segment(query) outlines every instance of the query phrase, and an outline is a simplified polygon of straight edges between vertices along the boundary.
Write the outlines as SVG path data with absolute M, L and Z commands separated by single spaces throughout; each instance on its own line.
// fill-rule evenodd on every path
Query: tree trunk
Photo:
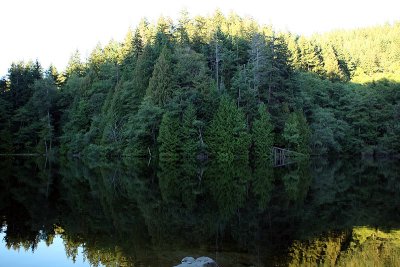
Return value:
M 201 128 L 198 129 L 199 133 L 199 138 L 202 145 L 203 146 L 204 145 L 204 141 L 203 140 Z

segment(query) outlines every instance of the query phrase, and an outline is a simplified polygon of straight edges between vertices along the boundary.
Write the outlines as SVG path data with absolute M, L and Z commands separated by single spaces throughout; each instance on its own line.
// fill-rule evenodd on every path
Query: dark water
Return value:
M 108 163 L 69 161 L 48 162 L 44 159 L 0 158 L 0 219 L 2 226 L 0 234 L 0 266 L 176 266 L 184 256 L 207 256 L 216 260 L 220 266 L 333 266 L 400 266 L 400 163 L 393 161 L 336 160 L 331 162 L 321 159 L 293 164 L 286 168 L 271 168 L 264 164 L 249 167 L 239 162 L 230 165 L 210 164 L 206 166 L 155 164 L 148 166 L 146 162 L 126 162 Z

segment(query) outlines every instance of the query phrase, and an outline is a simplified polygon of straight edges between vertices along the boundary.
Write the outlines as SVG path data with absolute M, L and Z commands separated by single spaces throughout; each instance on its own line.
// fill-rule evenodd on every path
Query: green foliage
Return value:
M 238 258 L 231 259 L 232 252 L 239 253 L 249 264 L 280 265 L 296 266 L 303 265 L 332 265 L 337 264 L 341 266 L 398 265 L 400 233 L 395 229 L 399 221 L 399 215 L 396 211 L 400 200 L 398 193 L 399 181 L 395 178 L 400 166 L 394 161 L 357 161 L 336 159 L 330 163 L 324 159 L 292 165 L 287 168 L 272 168 L 266 164 L 255 165 L 253 171 L 243 162 L 235 161 L 230 164 L 213 163 L 203 166 L 184 164 L 160 164 L 156 166 L 148 165 L 148 161 L 126 159 L 126 167 L 120 160 L 48 161 L 44 157 L 34 158 L 4 158 L 0 163 L 0 208 L 0 225 L 7 225 L 8 230 L 3 232 L 4 238 L 3 244 L 9 248 L 36 250 L 39 241 L 51 245 L 55 236 L 63 239 L 66 254 L 73 257 L 81 246 L 86 246 L 82 253 L 92 265 L 105 263 L 129 267 L 141 261 L 158 267 L 160 251 L 166 254 L 161 259 L 170 266 L 177 263 L 176 257 L 170 258 L 171 249 L 188 256 L 195 247 L 200 249 L 224 234 L 229 239 L 223 239 L 228 250 L 225 257 L 220 257 L 217 263 L 235 267 Z M 264 257 L 258 257 L 257 250 L 254 254 L 242 253 L 257 245 L 269 254 Z M 260 235 L 266 244 L 259 244 L 257 240 Z M 372 225 L 375 227 L 358 227 L 361 225 Z
M 65 73 L 66 73 L 67 77 L 71 76 L 73 74 L 80 76 L 83 76 L 85 71 L 85 67 L 83 62 L 82 64 L 81 57 L 80 53 L 77 49 L 71 56 L 67 65 Z
M 260 148 L 270 142 L 269 133 L 274 132 L 274 144 L 304 153 L 325 154 L 333 153 L 360 154 L 367 156 L 391 156 L 400 152 L 398 137 L 400 130 L 398 115 L 400 70 L 399 47 L 400 23 L 347 31 L 339 31 L 308 37 L 276 32 L 270 27 L 258 25 L 254 20 L 231 14 L 227 16 L 218 11 L 211 16 L 190 18 L 185 11 L 175 25 L 170 18 L 162 17 L 153 25 L 143 19 L 135 30 L 129 30 L 123 42 L 110 41 L 106 46 L 97 45 L 85 62 L 77 51 L 73 54 L 64 72 L 59 72 L 52 66 L 44 73 L 39 62 L 13 63 L 6 77 L 0 79 L 0 131 L 3 151 L 46 153 L 50 146 L 58 149 L 63 154 L 98 155 L 111 157 L 125 155 L 148 156 L 158 152 L 157 136 L 162 114 L 167 113 L 178 120 L 181 147 L 180 159 L 205 159 L 207 149 L 211 156 L 228 160 L 250 154 L 259 157 L 267 153 Z M 259 113 L 259 103 L 267 103 L 269 120 Z M 252 129 L 253 146 L 249 146 L 246 135 L 247 128 Z M 303 110 L 296 118 L 289 111 Z M 233 101 L 227 109 L 226 96 Z
M 321 50 L 320 46 L 313 41 L 307 39 L 301 36 L 298 40 L 298 45 L 300 53 L 300 69 L 307 72 L 313 72 L 319 74 L 323 74 L 323 62 Z
M 54 137 L 54 124 L 53 120 L 54 112 L 54 105 L 56 94 L 56 86 L 53 79 L 50 77 L 41 80 L 37 80 L 33 86 L 34 93 L 27 103 L 22 107 L 18 109 L 13 117 L 13 123 L 19 126 L 14 139 L 13 140 L 15 148 L 18 152 L 25 151 L 47 153 L 51 150 Z
M 8 77 L 8 89 L 11 95 L 10 99 L 13 105 L 13 109 L 15 110 L 21 107 L 26 104 L 29 100 L 33 93 L 33 85 L 36 80 L 40 80 L 43 75 L 41 65 L 36 61 L 35 63 L 31 62 L 26 63 L 22 62 L 12 64 L 9 70 Z
M 149 82 L 149 86 L 147 90 L 147 96 L 149 96 L 156 105 L 164 106 L 172 97 L 173 87 L 172 64 L 171 59 L 171 51 L 166 47 L 164 47 L 154 67 L 153 73 L 151 78 Z
M 300 153 L 307 154 L 309 153 L 310 131 L 309 127 L 305 118 L 302 112 L 292 112 L 289 116 L 287 122 L 286 120 L 285 127 L 283 133 L 283 137 L 286 142 L 288 148 Z
M 332 81 L 345 81 L 349 80 L 350 77 L 347 76 L 345 70 L 343 70 L 343 66 L 341 66 L 340 61 L 337 55 L 337 53 L 334 49 L 332 45 L 327 44 L 322 53 L 324 66 L 324 69 L 326 77 L 328 78 Z
M 257 159 L 264 160 L 270 159 L 272 148 L 274 141 L 273 126 L 271 122 L 269 112 L 268 114 L 267 108 L 264 104 L 260 104 L 258 109 L 259 115 L 258 119 L 254 121 L 251 131 L 254 150 L 254 154 Z
M 207 189 L 210 190 L 210 194 L 217 206 L 217 212 L 222 221 L 224 221 L 232 216 L 238 210 L 244 206 L 246 195 L 246 185 L 251 178 L 251 171 L 246 161 L 238 160 L 234 160 L 230 162 L 223 161 L 213 162 L 208 168 L 205 173 L 204 182 Z
M 274 174 L 272 164 L 269 162 L 262 161 L 256 161 L 254 168 L 252 184 L 252 190 L 254 194 L 257 199 L 258 208 L 260 211 L 264 211 L 267 208 L 270 201 L 271 200 L 275 185 L 274 182 Z
M 0 98 L 0 149 L 1 153 L 11 153 L 13 149 L 12 143 L 11 120 L 11 116 L 12 104 L 2 98 Z
M 156 151 L 157 139 L 157 135 L 159 131 L 159 127 L 162 115 L 162 109 L 152 103 L 149 99 L 145 99 L 140 106 L 137 114 L 129 120 L 126 126 L 126 132 L 123 134 L 129 139 L 128 144 L 124 151 L 124 155 L 127 156 L 150 157 L 154 155 Z
M 220 161 L 224 161 L 229 162 L 235 159 L 240 158 L 247 160 L 248 158 L 248 150 L 250 143 L 250 138 L 244 117 L 243 112 L 235 106 L 234 102 L 230 100 L 227 96 L 223 96 L 214 117 L 210 123 L 207 133 L 206 142 L 209 148 L 210 155 Z
M 177 47 L 174 52 L 174 61 L 177 61 L 174 65 L 173 76 L 178 87 L 176 90 L 180 93 L 191 90 L 195 90 L 200 93 L 204 94 L 208 94 L 211 88 L 212 84 L 204 55 L 197 53 L 188 46 L 183 47 Z
M 161 161 L 168 162 L 175 162 L 179 160 L 181 145 L 179 135 L 180 127 L 178 118 L 167 112 L 163 115 L 160 125 L 158 137 L 159 149 L 159 157 Z
M 203 146 L 201 136 L 201 127 L 199 130 L 199 121 L 197 120 L 196 111 L 193 105 L 191 103 L 185 110 L 183 114 L 181 130 L 180 131 L 180 142 L 182 145 L 182 157 L 187 160 L 194 159 L 197 155 L 202 147 Z
M 230 92 L 232 96 L 237 101 L 237 105 L 242 108 L 243 112 L 245 113 L 246 119 L 248 123 L 252 122 L 257 115 L 258 110 L 259 96 L 259 90 L 253 85 L 250 84 L 252 79 L 250 71 L 247 67 L 243 66 L 237 71 L 232 79 L 232 86 Z
M 317 108 L 314 112 L 312 118 L 313 122 L 311 126 L 312 131 L 311 142 L 311 146 L 314 152 L 320 154 L 325 154 L 329 152 L 338 152 L 342 150 L 341 144 L 343 144 L 348 134 L 349 128 L 348 124 L 341 120 L 336 119 L 334 114 L 332 110 L 330 109 Z

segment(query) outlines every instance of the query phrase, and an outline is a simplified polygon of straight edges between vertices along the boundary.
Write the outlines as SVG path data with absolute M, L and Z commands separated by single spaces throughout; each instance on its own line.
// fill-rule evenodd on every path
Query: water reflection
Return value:
M 273 168 L 266 162 L 259 162 L 250 167 L 244 161 L 224 165 L 211 163 L 203 167 L 189 162 L 177 164 L 138 162 L 129 161 L 112 163 L 69 161 L 50 162 L 42 159 L 3 158 L 0 164 L 0 216 L 4 238 L 2 250 L 22 248 L 35 252 L 40 241 L 52 246 L 55 238 L 61 238 L 67 256 L 72 263 L 82 252 L 90 265 L 121 266 L 175 266 L 186 256 L 208 256 L 216 260 L 220 266 L 312 266 L 319 265 L 368 266 L 381 265 L 398 266 L 400 243 L 400 195 L 400 165 L 390 161 L 318 160 L 299 162 L 286 168 Z

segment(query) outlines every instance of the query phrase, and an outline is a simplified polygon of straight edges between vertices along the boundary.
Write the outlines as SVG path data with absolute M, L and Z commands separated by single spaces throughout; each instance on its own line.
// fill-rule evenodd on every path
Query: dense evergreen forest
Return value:
M 65 71 L 59 73 L 53 66 L 44 71 L 39 62 L 21 62 L 12 64 L 7 74 L 0 82 L 0 153 L 54 153 L 92 157 L 134 156 L 143 157 L 155 156 L 170 162 L 211 158 L 221 161 L 231 161 L 237 159 L 268 159 L 271 146 L 275 145 L 307 154 L 352 154 L 375 156 L 397 155 L 400 151 L 400 32 L 400 23 L 353 30 L 339 31 L 308 37 L 274 31 L 272 27 L 259 25 L 256 21 L 233 14 L 226 16 L 217 11 L 210 17 L 191 17 L 184 11 L 177 22 L 162 16 L 154 26 L 143 19 L 136 29 L 129 31 L 122 43 L 111 41 L 105 46 L 98 45 L 83 63 L 78 51 L 71 58 Z

